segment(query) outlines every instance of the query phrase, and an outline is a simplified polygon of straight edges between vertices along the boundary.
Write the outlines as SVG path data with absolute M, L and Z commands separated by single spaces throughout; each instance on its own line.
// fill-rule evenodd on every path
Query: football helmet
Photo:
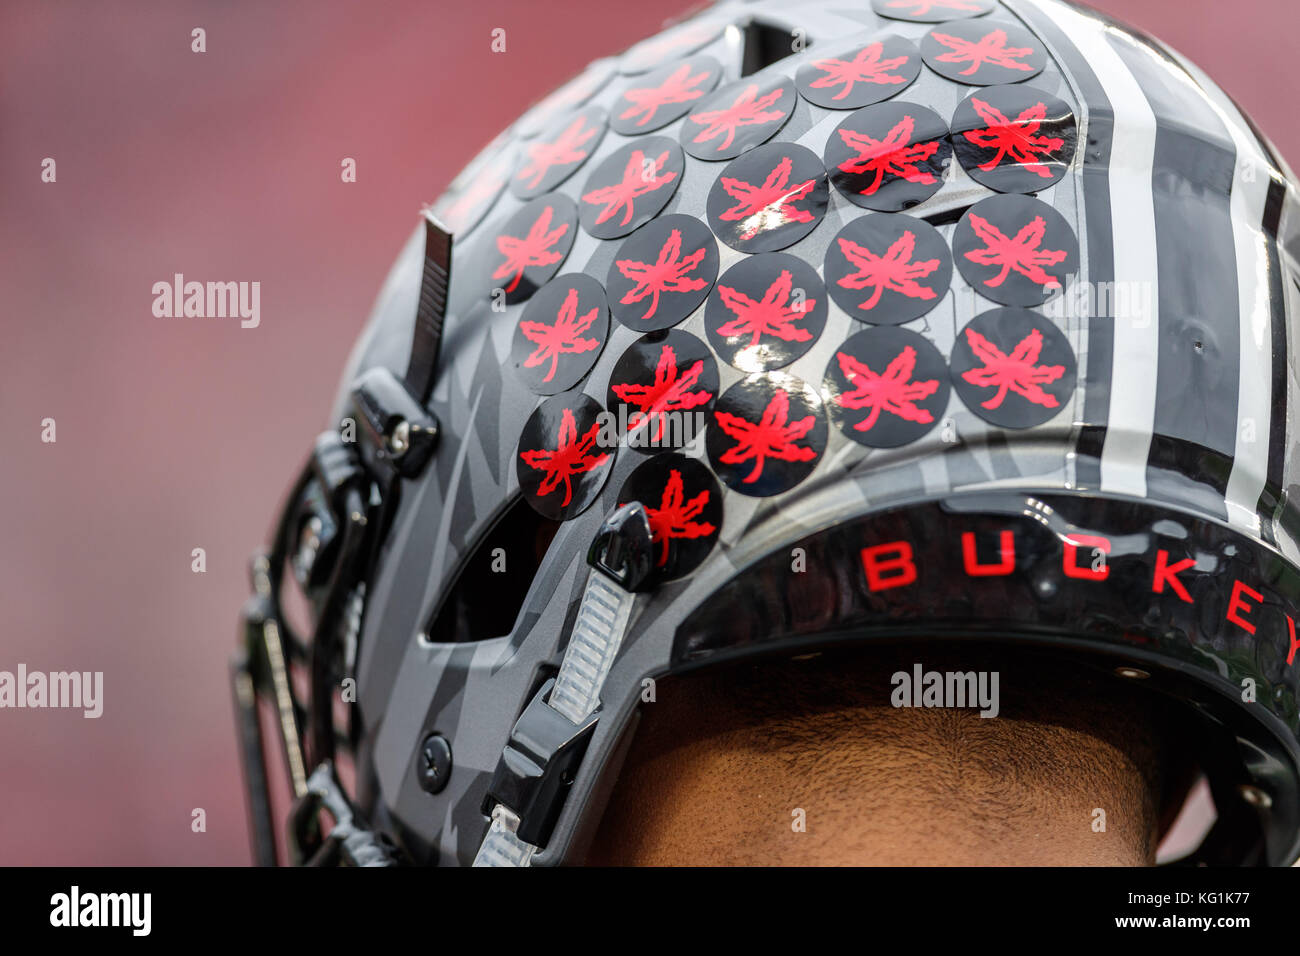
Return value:
M 259 700 L 273 713 L 294 798 L 288 841 L 295 863 L 544 865 L 581 861 L 653 680 L 749 655 L 802 655 L 823 646 L 940 637 L 1048 650 L 1177 702 L 1216 803 L 1217 821 L 1187 863 L 1281 865 L 1300 857 L 1300 528 L 1295 321 L 1300 312 L 1300 209 L 1293 174 L 1233 101 L 1195 66 L 1151 39 L 1062 0 L 726 0 L 619 55 L 598 59 L 490 144 L 427 210 L 393 268 L 343 375 L 343 387 L 265 553 L 258 554 L 233 678 L 258 862 L 277 861 Z M 295 630 L 281 606 L 286 587 L 307 595 L 312 626 Z

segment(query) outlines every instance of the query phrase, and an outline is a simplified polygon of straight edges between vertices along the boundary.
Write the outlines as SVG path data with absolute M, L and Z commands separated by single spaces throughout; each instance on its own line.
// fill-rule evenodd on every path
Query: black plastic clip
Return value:
M 403 478 L 413 478 L 421 472 L 437 444 L 438 424 L 435 418 L 418 402 L 405 385 L 387 368 L 377 367 L 369 370 L 356 381 L 351 391 L 351 403 L 362 431 L 361 437 L 369 446 L 378 460 L 388 462 Z
M 596 711 L 577 725 L 545 703 L 556 681 L 553 677 L 542 686 L 516 722 L 482 805 L 482 812 L 489 816 L 497 803 L 512 810 L 520 820 L 516 834 L 522 841 L 543 847 L 558 817 L 576 768 L 583 756 L 600 712 Z
M 593 540 L 587 555 L 588 564 L 614 581 L 629 592 L 650 591 L 658 582 L 655 561 L 653 539 L 648 512 L 640 502 L 633 501 L 619 507 L 604 521 Z

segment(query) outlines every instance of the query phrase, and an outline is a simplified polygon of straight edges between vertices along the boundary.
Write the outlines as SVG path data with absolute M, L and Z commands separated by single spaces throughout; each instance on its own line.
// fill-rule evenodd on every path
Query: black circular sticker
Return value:
M 627 50 L 619 61 L 619 71 L 626 75 L 634 75 L 646 72 L 673 58 L 681 57 L 694 52 L 715 38 L 722 32 L 723 24 L 718 20 L 690 23 L 642 41 Z
M 814 388 L 797 377 L 780 371 L 753 374 L 730 387 L 719 399 L 714 407 L 704 443 L 713 469 L 727 486 L 750 497 L 767 497 L 785 492 L 802 481 L 814 470 L 825 449 L 829 430 L 822 400 Z
M 968 283 L 987 298 L 1006 305 L 1023 306 L 1039 305 L 1062 290 L 1079 265 L 1079 245 L 1072 229 L 1063 216 L 1048 204 L 1029 196 L 1008 194 L 989 197 L 973 206 L 960 220 L 953 235 L 953 254 L 959 270 Z
M 916 441 L 934 428 L 947 408 L 950 392 L 948 365 L 938 349 L 920 334 L 902 328 L 884 327 L 864 330 L 848 338 L 833 356 L 825 372 L 824 387 L 830 417 L 846 437 L 871 448 L 894 448 Z
M 613 61 L 606 59 L 592 62 L 585 70 L 549 95 L 523 116 L 516 126 L 516 133 L 522 140 L 536 135 L 549 126 L 566 111 L 583 104 L 614 75 Z
M 658 214 L 672 197 L 680 183 L 684 167 L 684 159 L 680 145 L 663 136 L 647 136 L 635 140 L 609 156 L 590 174 L 582 191 L 580 215 L 583 228 L 594 237 L 602 239 L 617 238 L 628 234 Z
M 814 59 L 799 68 L 796 74 L 796 84 L 800 94 L 815 105 L 830 109 L 856 109 L 888 99 L 905 89 L 918 77 L 922 63 L 918 48 L 908 40 L 895 35 L 888 35 L 871 43 L 855 46 L 840 54 Z
M 618 504 L 640 501 L 649 516 L 656 566 L 662 580 L 672 580 L 690 573 L 704 561 L 718 538 L 723 518 L 722 491 L 709 469 L 699 461 L 678 454 L 667 453 L 656 456 L 638 466 L 626 480 L 619 494 Z
M 825 167 L 835 187 L 854 204 L 870 209 L 893 212 L 911 207 L 928 199 L 941 188 L 952 151 L 946 122 L 930 109 L 910 102 L 892 101 L 866 107 L 847 116 L 827 140 L 824 157 Z
M 562 521 L 578 515 L 594 502 L 608 478 L 616 453 L 613 429 L 599 402 L 581 392 L 569 392 L 547 398 L 529 417 L 521 433 L 516 460 L 516 471 L 522 492 L 533 508 L 546 517 Z
M 556 277 L 541 288 L 524 309 L 512 340 L 511 363 L 530 390 L 543 395 L 555 394 L 573 387 L 591 370 L 608 336 L 609 318 L 605 292 L 596 280 L 581 272 Z
M 529 199 L 550 191 L 579 169 L 596 150 L 605 133 L 605 111 L 600 106 L 589 106 L 564 118 L 543 136 L 525 146 L 517 169 L 511 181 L 511 190 L 517 197 Z
M 898 325 L 918 318 L 932 310 L 945 296 L 950 286 L 953 267 L 947 244 L 937 229 L 925 221 L 902 214 L 873 214 L 854 219 L 840 231 L 827 248 L 824 269 L 827 289 L 838 306 L 855 319 L 879 325 Z
M 710 225 L 721 240 L 733 248 L 746 253 L 766 252 L 784 248 L 800 240 L 814 229 L 826 214 L 829 194 L 826 175 L 820 159 L 810 149 L 791 143 L 771 143 L 756 148 L 729 163 L 710 189 L 706 205 Z
M 433 207 L 433 214 L 459 240 L 467 234 L 478 224 L 493 205 L 509 180 L 514 162 L 514 150 L 506 150 L 492 159 L 455 191 L 445 194 Z
M 1044 423 L 1059 413 L 1076 386 L 1076 359 L 1067 337 L 1045 316 L 1020 308 L 998 308 L 977 316 L 962 329 L 953 348 L 950 366 L 952 383 L 963 403 L 975 414 L 993 424 L 1008 428 L 1027 428 Z
M 649 132 L 665 126 L 689 112 L 697 102 L 714 89 L 722 74 L 721 65 L 711 56 L 699 55 L 664 67 L 639 80 L 631 82 L 612 108 L 610 126 L 616 132 L 627 135 Z
M 940 22 L 984 15 L 994 8 L 996 0 L 872 0 L 872 6 L 877 14 L 892 19 L 915 22 Z
M 1003 85 L 973 92 L 955 111 L 951 127 L 951 138 L 958 160 L 969 175 L 978 182 L 1000 192 L 1029 193 L 1049 187 L 1061 179 L 1073 158 L 1077 141 L 1077 125 L 1070 107 L 1061 99 L 1029 86 Z
M 491 266 L 489 289 L 503 289 L 506 302 L 512 304 L 526 299 L 555 275 L 572 246 L 576 233 L 577 211 L 572 199 L 560 193 L 552 193 L 529 202 L 515 213 L 502 228 L 495 240 L 496 254 L 490 258 Z
M 743 259 L 734 265 L 719 279 L 706 308 L 705 323 L 709 340 L 717 354 L 729 364 L 746 372 L 759 372 L 786 366 L 808 351 L 822 334 L 828 312 L 825 289 L 815 269 L 802 258 L 782 253 L 767 253 Z
M 723 88 L 693 109 L 683 124 L 680 135 L 682 144 L 687 152 L 700 159 L 712 161 L 730 159 L 770 139 L 788 121 L 797 100 L 794 83 L 786 76 L 778 76 L 766 79 L 744 79 Z
M 692 216 L 672 214 L 655 219 L 628 237 L 619 248 L 609 269 L 606 284 L 613 313 L 622 324 L 638 331 L 646 332 L 669 328 L 685 319 L 705 300 L 718 275 L 719 257 L 716 241 L 708 228 Z
M 1033 34 L 1019 24 L 987 19 L 968 19 L 945 22 L 931 29 L 921 41 L 921 52 L 926 65 L 941 75 L 956 82 L 981 86 L 1014 83 L 1029 79 L 1041 72 L 1047 63 L 1045 49 Z
M 657 450 L 682 448 L 691 442 L 709 423 L 707 413 L 719 392 L 719 377 L 716 362 L 705 344 L 694 336 L 678 329 L 649 333 L 631 345 L 618 360 L 611 375 L 607 402 L 611 411 L 617 418 L 619 433 L 627 436 L 628 447 L 648 453 Z

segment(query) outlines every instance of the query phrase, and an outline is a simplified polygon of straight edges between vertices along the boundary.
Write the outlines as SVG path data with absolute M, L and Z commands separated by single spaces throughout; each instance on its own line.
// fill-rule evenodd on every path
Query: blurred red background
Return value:
M 609 0 L 421 2 L 5 2 L 0 10 L 0 231 L 4 342 L 0 350 L 0 433 L 4 438 L 4 530 L 0 540 L 0 669 L 105 671 L 105 715 L 89 721 L 76 711 L 0 711 L 0 864 L 245 863 L 249 859 L 226 676 L 249 554 L 264 538 L 282 493 L 325 420 L 340 369 L 392 259 L 413 227 L 420 205 L 436 198 L 457 170 L 533 100 L 596 57 L 620 51 L 693 5 L 681 0 L 613 4 Z M 1293 163 L 1300 157 L 1300 74 L 1293 71 L 1295 0 L 1104 0 L 1096 5 L 1161 38 L 1200 64 L 1245 106 Z M 199 280 L 260 280 L 262 320 L 258 329 L 240 329 L 237 320 L 154 319 L 151 286 L 177 272 Z M 341 158 L 357 159 L 358 183 L 340 183 Z M 40 422 L 56 418 L 58 443 L 42 445 Z M 39 181 L 44 157 L 57 160 L 57 184 Z M 206 548 L 207 573 L 191 573 L 191 550 Z M 206 29 L 207 53 L 191 53 L 190 31 Z M 504 56 L 488 48 L 495 27 L 508 31 Z M 191 833 L 191 810 L 206 810 L 207 833 Z

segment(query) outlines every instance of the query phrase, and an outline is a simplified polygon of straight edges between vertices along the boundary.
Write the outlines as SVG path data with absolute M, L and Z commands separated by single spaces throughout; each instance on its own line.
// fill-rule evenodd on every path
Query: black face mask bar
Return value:
M 335 768 L 336 748 L 354 745 L 355 720 L 342 730 L 333 724 L 334 694 L 354 658 L 366 588 L 398 500 L 402 479 L 417 478 L 437 445 L 438 423 L 425 407 L 434 385 L 447 299 L 453 237 L 435 218 L 426 215 L 423 276 L 409 365 L 404 381 L 385 368 L 373 368 L 360 377 L 351 390 L 352 427 L 323 433 L 292 489 L 276 527 L 270 550 L 257 553 L 251 561 L 252 596 L 242 609 L 242 645 L 231 665 L 231 680 L 250 819 L 254 863 L 274 866 L 279 862 L 259 704 L 266 699 L 273 712 L 293 798 L 288 837 L 291 860 L 294 864 L 384 866 L 399 862 L 395 847 L 366 828 L 340 784 Z M 316 627 L 308 643 L 287 624 L 280 599 L 286 562 L 312 605 Z M 309 674 L 309 700 L 304 704 L 296 693 L 291 675 L 300 668 Z M 334 821 L 327 835 L 321 827 L 322 810 Z

